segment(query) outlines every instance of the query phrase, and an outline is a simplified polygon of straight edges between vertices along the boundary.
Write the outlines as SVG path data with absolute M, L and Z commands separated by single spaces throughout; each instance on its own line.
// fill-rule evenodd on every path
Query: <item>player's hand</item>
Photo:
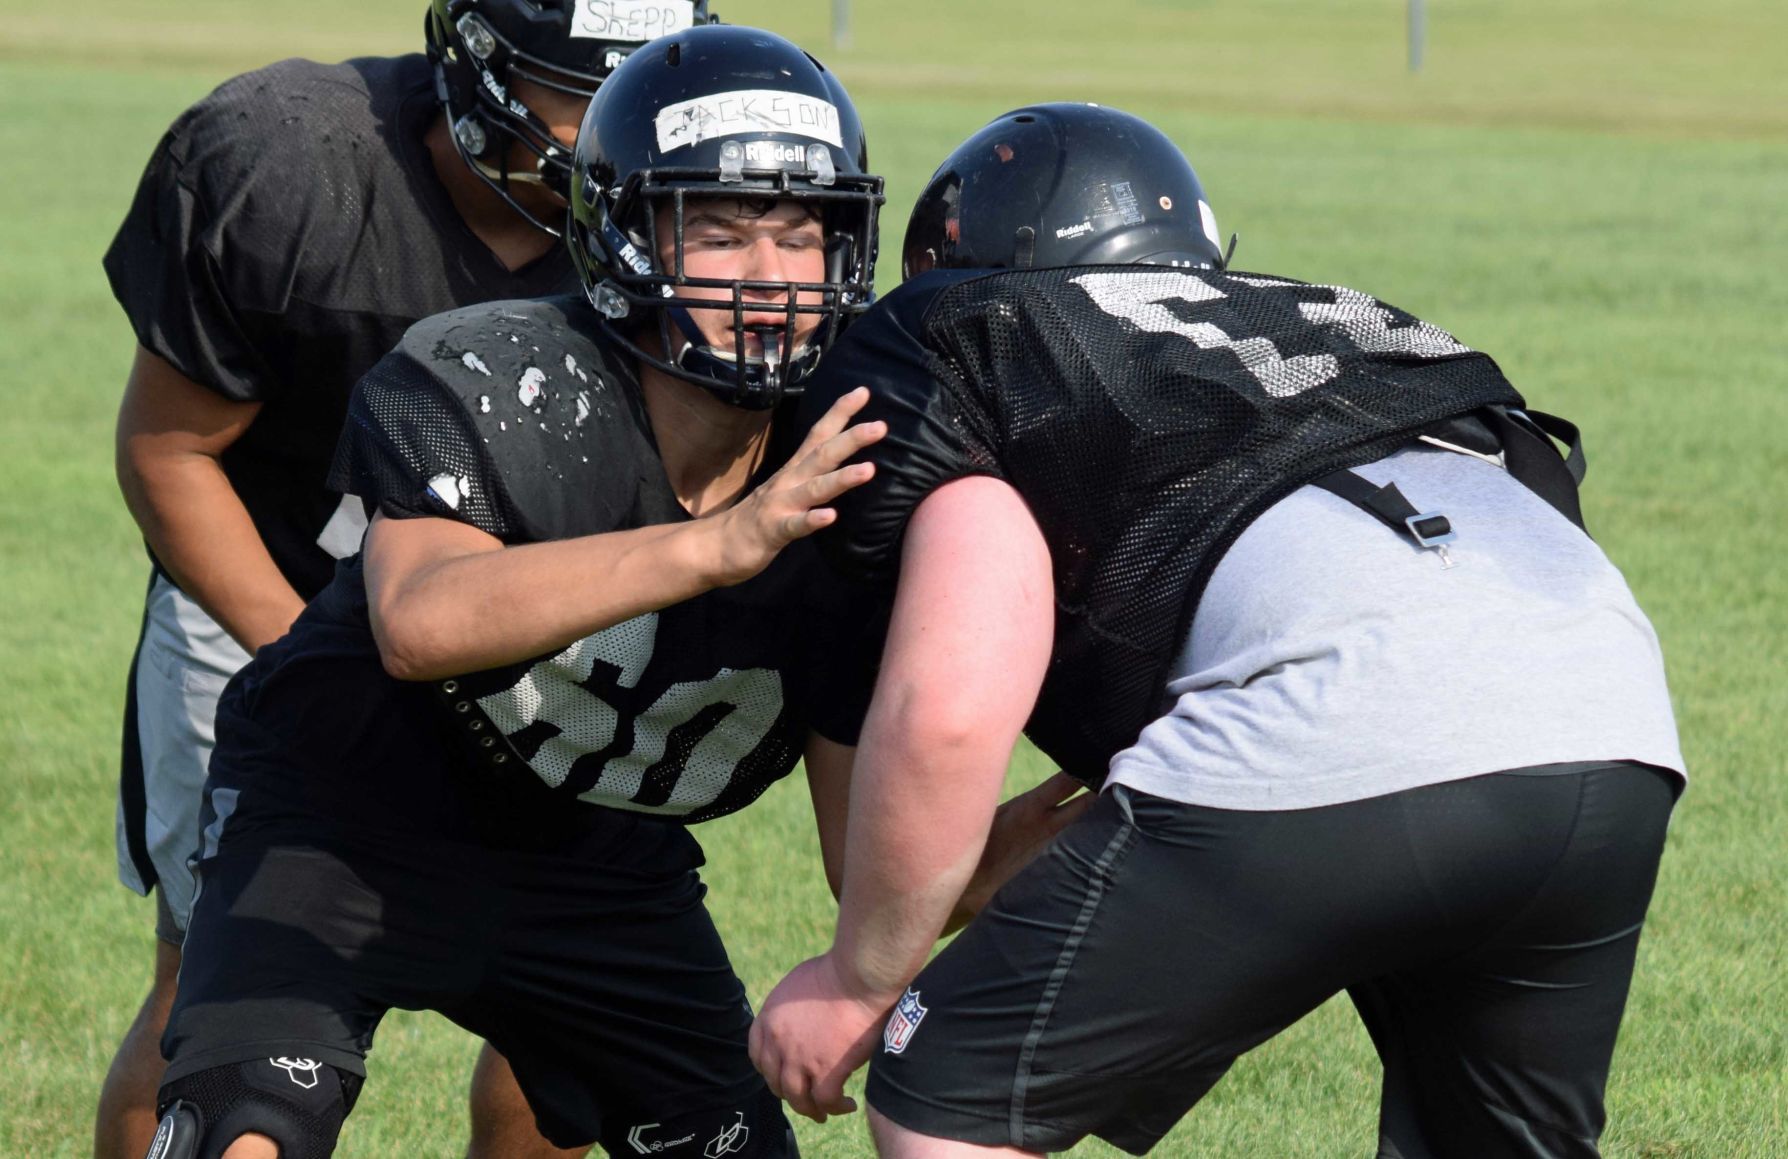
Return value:
M 1001 804 L 996 812 L 986 845 L 975 870 L 945 929 L 946 934 L 960 928 L 980 911 L 1004 883 L 1031 862 L 1061 830 L 1086 811 L 1096 798 L 1096 794 L 1074 795 L 1083 785 L 1066 774 L 1059 771 L 1037 785 Z
M 886 435 L 887 424 L 879 421 L 846 426 L 870 399 L 867 387 L 860 387 L 839 398 L 818 421 L 786 465 L 737 504 L 713 518 L 720 537 L 716 578 L 721 585 L 737 583 L 761 572 L 782 548 L 835 522 L 837 514 L 828 504 L 846 491 L 871 479 L 875 470 L 871 463 L 844 465 L 849 458 Z
M 774 1094 L 787 1101 L 793 1111 L 822 1123 L 828 1116 L 855 1112 L 857 1103 L 843 1093 L 846 1079 L 867 1061 L 893 1001 L 881 1002 L 852 996 L 843 985 L 830 954 L 802 962 L 779 983 L 766 1000 L 750 1032 L 750 1057 Z

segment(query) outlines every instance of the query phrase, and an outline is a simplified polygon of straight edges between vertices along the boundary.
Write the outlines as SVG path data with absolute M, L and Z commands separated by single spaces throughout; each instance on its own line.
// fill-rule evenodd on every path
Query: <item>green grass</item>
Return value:
M 856 6 L 855 48 L 827 53 L 856 92 L 891 193 L 885 254 L 895 253 L 906 206 L 938 158 L 987 117 L 1028 100 L 1071 97 L 1115 102 L 1158 119 L 1199 164 L 1225 227 L 1242 231 L 1242 266 L 1360 286 L 1436 321 L 1497 358 L 1536 404 L 1579 419 L 1590 436 L 1589 519 L 1659 628 L 1695 782 L 1674 826 L 1614 1073 L 1606 1153 L 1639 1159 L 1779 1156 L 1787 1136 L 1788 767 L 1788 582 L 1784 581 L 1788 408 L 1788 87 L 1781 70 L 1788 7 L 1771 1 L 1457 0 L 1431 5 L 1427 71 L 1405 72 L 1401 4 L 1390 0 L 1115 0 L 1098 6 L 920 1 Z M 110 841 L 119 708 L 145 565 L 110 476 L 110 425 L 132 342 L 97 265 L 156 137 L 178 110 L 229 74 L 279 56 L 405 51 L 418 42 L 420 3 L 269 5 L 209 0 L 34 5 L 0 0 L 0 353 L 0 561 L 7 600 L 0 622 L 0 939 L 0 1036 L 10 1064 L 0 1107 L 0 1150 L 37 1156 L 84 1155 L 97 1082 L 148 978 L 150 909 L 114 884 Z M 1156 1153 L 1171 1156 L 1368 1156 L 1373 1147 L 1376 1065 L 1351 1010 L 1333 1003 L 1243 1061 Z M 790 782 L 743 815 L 704 827 L 714 908 L 755 997 L 795 961 L 823 947 L 831 920 L 799 784 Z M 344 1156 L 453 1155 L 463 1143 L 462 1092 L 474 1044 L 434 1017 L 396 1015 L 382 1032 L 366 1097 L 343 1136 Z M 715 1 L 729 19 L 761 21 L 823 50 L 828 4 Z M 868 1155 L 859 1120 L 801 1129 L 808 1155 Z

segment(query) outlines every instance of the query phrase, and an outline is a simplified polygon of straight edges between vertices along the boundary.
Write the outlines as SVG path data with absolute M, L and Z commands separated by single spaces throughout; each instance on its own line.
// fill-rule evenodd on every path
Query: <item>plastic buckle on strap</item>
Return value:
M 1457 539 L 1449 519 L 1441 512 L 1424 512 L 1405 518 L 1403 522 L 1412 537 L 1421 548 L 1435 550 L 1441 558 L 1443 569 L 1449 569 L 1456 565 L 1445 546 Z
M 1456 536 L 1447 517 L 1440 512 L 1426 512 L 1407 517 L 1404 522 L 1412 536 L 1420 546 L 1425 548 L 1434 547 L 1454 541 Z

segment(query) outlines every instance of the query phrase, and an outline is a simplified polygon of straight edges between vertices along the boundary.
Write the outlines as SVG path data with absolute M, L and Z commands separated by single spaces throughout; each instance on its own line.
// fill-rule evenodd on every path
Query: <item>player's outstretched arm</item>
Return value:
M 835 899 L 841 896 L 844 871 L 844 859 L 851 774 L 857 748 L 833 741 L 817 733 L 811 734 L 804 752 L 804 763 L 812 806 L 814 811 L 827 883 Z
M 852 773 L 842 903 L 833 949 L 797 967 L 773 991 L 752 1031 L 752 1055 L 771 1088 L 800 1113 L 818 1119 L 855 1109 L 842 1092 L 846 1077 L 866 1060 L 883 1016 L 921 966 L 967 886 L 983 853 L 1010 754 L 1043 680 L 1052 643 L 1053 605 L 1048 551 L 1029 512 L 1015 491 L 998 481 L 978 476 L 948 484 L 921 503 L 908 527 L 896 601 L 881 673 Z
M 873 467 L 844 461 L 885 434 L 884 423 L 845 426 L 868 398 L 865 390 L 842 397 L 812 431 L 789 463 L 735 506 L 698 520 L 511 547 L 478 528 L 446 518 L 373 519 L 365 547 L 366 582 L 372 626 L 386 670 L 400 679 L 429 680 L 485 669 L 549 653 L 599 630 L 757 575 L 784 546 L 829 524 L 836 514 L 826 505 L 872 476 Z
M 224 473 L 220 456 L 245 432 L 260 410 L 260 403 L 230 400 L 188 378 L 161 357 L 138 346 L 116 427 L 115 470 L 125 501 L 157 559 L 183 590 L 250 653 L 285 633 L 304 604 L 274 562 L 241 499 Z
M 1079 792 L 1085 786 L 1063 772 L 1058 772 L 1003 803 L 997 809 L 980 860 L 942 932 L 948 934 L 959 930 L 978 914 L 1005 883 L 1038 856 L 1052 839 L 1090 807 L 1097 795 Z

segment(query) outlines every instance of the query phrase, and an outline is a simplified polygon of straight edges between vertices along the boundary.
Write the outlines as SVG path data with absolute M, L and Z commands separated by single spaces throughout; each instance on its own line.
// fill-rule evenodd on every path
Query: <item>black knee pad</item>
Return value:
M 157 1104 L 162 1121 L 148 1159 L 218 1159 L 234 1140 L 246 1133 L 264 1134 L 279 1145 L 281 1159 L 325 1159 L 332 1154 L 341 1125 L 355 1103 L 363 1078 L 312 1059 L 279 1056 L 201 1070 L 164 1084 Z
M 655 1122 L 618 1127 L 605 1132 L 600 1142 L 607 1153 L 616 1157 L 664 1154 L 706 1159 L 800 1159 L 794 1136 L 779 1100 L 765 1088 L 743 1104 L 680 1115 L 662 1116 Z

